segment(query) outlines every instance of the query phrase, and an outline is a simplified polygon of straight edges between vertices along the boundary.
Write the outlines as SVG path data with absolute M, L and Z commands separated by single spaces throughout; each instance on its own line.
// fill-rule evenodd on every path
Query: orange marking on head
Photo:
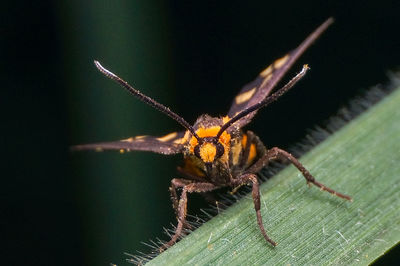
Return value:
M 216 136 L 220 129 L 220 127 L 218 126 L 211 126 L 213 127 L 205 128 L 199 128 L 196 132 L 198 136 L 202 138 L 205 137 L 211 137 Z
M 215 158 L 216 152 L 216 148 L 214 144 L 208 143 L 204 143 L 200 148 L 200 156 L 203 162 L 213 162 Z M 224 154 L 218 159 L 225 163 L 228 161 L 229 157 L 230 145 L 231 135 L 225 131 L 224 131 L 219 138 L 219 142 L 223 145 L 224 149 Z M 220 129 L 220 126 L 211 126 L 213 127 L 205 128 L 201 127 L 195 132 L 200 138 L 209 137 L 215 137 L 218 133 Z M 194 148 L 198 145 L 198 141 L 193 135 L 189 142 L 189 152 L 194 155 Z
M 199 128 L 196 132 L 196 133 L 200 138 L 209 137 L 213 137 L 217 135 L 220 129 L 220 126 L 212 126 L 214 127 L 204 128 Z M 225 150 L 227 145 L 228 148 L 229 147 L 231 136 L 225 130 L 221 135 L 219 139 L 222 145 L 223 143 Z M 197 139 L 193 136 L 192 137 L 189 143 L 190 145 L 190 152 L 192 153 L 194 152 L 194 148 L 198 143 Z
M 228 146 L 229 148 L 231 137 L 231 136 L 232 135 L 228 134 L 225 130 L 220 137 L 219 140 L 224 146 Z
M 214 161 L 216 154 L 216 147 L 214 144 L 208 143 L 206 143 L 200 147 L 200 156 L 203 161 L 207 163 L 209 162 L 210 163 Z

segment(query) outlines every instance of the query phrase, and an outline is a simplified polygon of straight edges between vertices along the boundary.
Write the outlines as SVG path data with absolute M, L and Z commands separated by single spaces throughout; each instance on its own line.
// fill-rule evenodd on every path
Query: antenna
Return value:
M 113 73 L 102 66 L 98 61 L 94 60 L 95 65 L 101 73 L 102 73 L 107 77 L 115 81 L 130 93 L 141 101 L 144 102 L 154 108 L 163 113 L 167 115 L 176 121 L 180 124 L 185 128 L 190 131 L 192 135 L 199 139 L 199 137 L 194 130 L 193 127 L 180 116 L 165 106 L 153 99 L 145 95 L 138 90 L 135 89 L 125 81 Z

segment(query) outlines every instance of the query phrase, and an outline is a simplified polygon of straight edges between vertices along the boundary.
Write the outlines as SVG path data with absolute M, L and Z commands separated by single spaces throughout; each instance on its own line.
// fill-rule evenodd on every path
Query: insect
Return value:
M 329 18 L 312 33 L 295 49 L 274 62 L 260 73 L 254 81 L 244 86 L 235 98 L 226 116 L 222 117 L 213 117 L 202 114 L 192 126 L 180 116 L 158 102 L 135 89 L 125 81 L 102 66 L 98 61 L 94 62 L 99 71 L 109 78 L 115 81 L 137 98 L 172 118 L 184 127 L 185 131 L 171 133 L 161 137 L 143 136 L 133 137 L 117 141 L 73 146 L 72 150 L 118 150 L 122 152 L 136 150 L 153 152 L 168 155 L 181 153 L 184 157 L 184 165 L 177 170 L 183 178 L 172 178 L 170 190 L 172 204 L 176 214 L 178 222 L 175 233 L 172 237 L 160 250 L 161 252 L 175 243 L 181 235 L 184 228 L 188 225 L 186 221 L 188 196 L 189 193 L 203 193 L 226 187 L 234 189 L 246 184 L 252 185 L 252 196 L 258 225 L 265 240 L 276 247 L 276 243 L 267 234 L 263 224 L 260 208 L 260 200 L 259 183 L 256 174 L 272 160 L 282 159 L 291 163 L 302 173 L 309 185 L 315 185 L 321 189 L 346 200 L 352 200 L 349 196 L 338 192 L 317 181 L 305 167 L 291 154 L 277 147 L 267 149 L 256 135 L 250 131 L 243 131 L 242 128 L 250 122 L 260 108 L 264 107 L 275 101 L 290 89 L 305 75 L 309 68 L 307 65 L 284 86 L 274 92 L 275 87 L 292 65 L 315 40 L 333 23 L 333 19 Z M 181 191 L 180 196 L 177 191 Z

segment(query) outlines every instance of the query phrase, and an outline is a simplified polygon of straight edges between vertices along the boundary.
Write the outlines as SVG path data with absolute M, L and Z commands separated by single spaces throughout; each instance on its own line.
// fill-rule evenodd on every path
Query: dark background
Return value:
M 312 69 L 296 88 L 277 103 L 261 111 L 250 126 L 268 146 L 289 147 L 304 137 L 308 129 L 326 120 L 341 106 L 373 85 L 387 83 L 387 71 L 396 69 L 400 61 L 400 47 L 398 13 L 400 9 L 399 1 L 204 1 L 193 3 L 182 1 L 43 1 L 2 2 L 1 32 L 1 78 L 2 82 L 1 113 L 2 151 L 1 220 L 3 252 L 1 259 L 3 265 L 107 265 L 111 262 L 123 265 L 124 252 L 147 251 L 141 241 L 158 238 L 167 239 L 162 230 L 175 220 L 169 198 L 168 187 L 180 158 L 140 152 L 120 155 L 116 153 L 68 153 L 68 145 L 119 139 L 142 134 L 161 135 L 180 129 L 178 124 L 133 98 L 97 72 L 92 62 L 96 59 L 146 93 L 168 106 L 192 124 L 199 114 L 224 115 L 240 87 L 250 81 L 267 65 L 298 45 L 305 37 L 328 17 L 333 16 L 337 21 L 306 53 L 286 77 L 286 82 L 307 62 Z

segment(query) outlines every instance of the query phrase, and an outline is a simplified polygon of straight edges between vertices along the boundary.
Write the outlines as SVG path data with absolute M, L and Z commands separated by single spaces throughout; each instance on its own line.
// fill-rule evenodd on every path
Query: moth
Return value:
M 312 185 L 346 200 L 351 200 L 351 197 L 336 191 L 317 181 L 305 167 L 291 154 L 277 147 L 268 149 L 254 133 L 243 129 L 252 119 L 259 109 L 268 105 L 275 101 L 293 87 L 306 73 L 310 69 L 307 65 L 285 85 L 278 90 L 274 90 L 277 84 L 287 72 L 294 63 L 315 40 L 334 22 L 330 17 L 305 39 L 297 48 L 275 61 L 261 72 L 254 81 L 244 86 L 234 99 L 226 116 L 220 117 L 212 117 L 208 115 L 201 115 L 192 126 L 180 116 L 165 106 L 135 89 L 125 81 L 102 66 L 98 61 L 93 61 L 100 72 L 120 85 L 135 97 L 172 118 L 180 124 L 186 130 L 170 133 L 161 137 L 145 136 L 139 136 L 117 141 L 73 146 L 72 150 L 115 150 L 123 152 L 128 151 L 149 151 L 166 155 L 183 154 L 184 160 L 183 166 L 177 168 L 182 178 L 175 178 L 171 180 L 170 192 L 173 208 L 176 214 L 178 223 L 174 234 L 171 239 L 160 248 L 160 252 L 171 246 L 178 240 L 188 223 L 186 222 L 188 194 L 210 192 L 227 186 L 234 190 L 243 185 L 251 185 L 254 204 L 258 226 L 264 238 L 273 246 L 278 245 L 267 234 L 263 224 L 260 208 L 260 201 L 259 182 L 256 174 L 272 160 L 284 160 L 293 164 L 305 177 L 307 184 Z

